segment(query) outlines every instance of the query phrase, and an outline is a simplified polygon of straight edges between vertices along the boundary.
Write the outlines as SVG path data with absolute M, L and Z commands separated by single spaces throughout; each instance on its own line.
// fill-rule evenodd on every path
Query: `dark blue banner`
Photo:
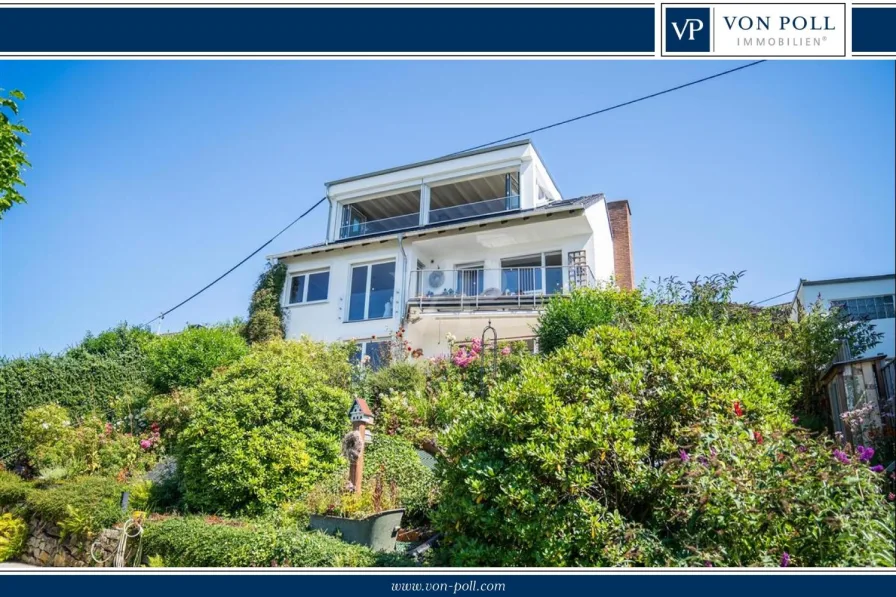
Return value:
M 852 52 L 880 53 L 896 53 L 896 7 L 852 7 Z
M 637 53 L 654 51 L 654 7 L 607 7 L 412 8 L 398 7 L 376 8 L 172 8 L 91 8 L 0 8 L 0 52 L 33 53 L 335 53 L 554 53 Z
M 131 575 L 125 574 L 103 575 L 98 574 L 25 576 L 0 576 L 0 590 L 9 595 L 40 594 L 93 594 L 138 591 L 170 597 L 204 595 L 257 595 L 272 592 L 288 595 L 361 595 L 368 597 L 408 594 L 421 594 L 450 596 L 479 594 L 516 596 L 646 594 L 660 594 L 664 597 L 691 597 L 695 594 L 723 594 L 727 597 L 791 597 L 796 594 L 829 591 L 833 594 L 890 594 L 893 575 L 799 574 L 797 570 L 788 570 L 787 574 L 724 575 L 707 572 L 694 574 L 636 574 L 588 575 L 510 574 L 484 575 L 475 573 L 394 575 L 386 574 L 236 575 Z

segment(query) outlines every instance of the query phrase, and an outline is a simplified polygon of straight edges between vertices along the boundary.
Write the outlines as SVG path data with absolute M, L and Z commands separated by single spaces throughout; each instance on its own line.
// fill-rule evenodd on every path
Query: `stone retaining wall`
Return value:
M 121 533 L 121 529 L 106 529 L 91 540 L 68 537 L 62 538 L 58 526 L 35 517 L 29 522 L 30 532 L 24 551 L 19 558 L 21 562 L 37 566 L 64 567 L 112 566 Z M 128 551 L 131 558 L 138 539 L 129 540 Z M 91 548 L 96 541 L 94 553 L 103 562 L 97 563 L 91 556 Z

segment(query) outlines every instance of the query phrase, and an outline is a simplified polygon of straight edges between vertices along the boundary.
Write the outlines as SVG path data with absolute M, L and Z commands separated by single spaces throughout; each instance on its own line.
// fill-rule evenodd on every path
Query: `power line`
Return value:
M 277 238 L 290 228 L 296 223 L 307 215 L 319 205 L 327 199 L 325 195 L 304 212 L 277 233 L 254 251 L 214 280 L 198 291 L 186 299 L 144 324 L 147 326 L 156 321 L 163 318 L 167 315 L 201 294 L 221 280 L 273 242 Z
M 506 137 L 446 155 L 439 159 L 484 148 L 493 145 L 567 124 L 604 113 L 679 90 L 761 64 L 767 60 L 759 60 L 712 75 L 632 100 L 547 125 L 514 135 Z
M 796 291 L 796 289 L 792 289 L 792 290 L 787 291 L 769 298 L 751 304 L 758 305 L 775 299 L 789 294 Z
M 493 145 L 581 120 L 663 95 L 724 76 L 765 62 L 765 60 L 759 60 L 750 63 L 683 84 L 605 108 L 513 135 L 442 156 L 436 159 L 442 159 Z M 271 243 L 287 230 L 327 199 L 326 195 L 250 254 L 207 285 L 192 295 L 143 325 L 148 325 L 164 317 L 198 296 L 235 270 Z

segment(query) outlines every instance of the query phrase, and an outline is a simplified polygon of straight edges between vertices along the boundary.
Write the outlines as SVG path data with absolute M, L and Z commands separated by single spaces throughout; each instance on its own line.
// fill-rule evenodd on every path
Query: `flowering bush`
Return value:
M 864 463 L 871 457 L 865 447 L 841 450 L 828 440 L 816 441 L 804 429 L 770 432 L 762 444 L 752 441 L 749 425 L 741 421 L 706 421 L 680 436 L 691 458 L 670 459 L 662 469 L 668 487 L 657 503 L 651 525 L 665 530 L 667 538 L 666 564 L 747 566 L 752 565 L 781 566 L 895 566 L 893 547 L 896 536 L 893 506 L 882 493 L 883 480 Z
M 186 504 L 191 509 L 209 512 L 259 511 L 298 498 L 317 480 L 332 473 L 341 461 L 339 454 L 339 440 L 348 428 L 347 414 L 351 401 L 347 388 L 349 380 L 349 345 L 326 345 L 304 339 L 297 342 L 275 340 L 254 345 L 250 354 L 228 368 L 217 372 L 198 388 L 192 419 L 179 436 L 175 450 Z
M 112 423 L 105 423 L 96 416 L 90 415 L 78 421 L 73 418 L 67 409 L 57 405 L 45 405 L 26 411 L 22 426 L 26 453 L 32 465 L 42 473 L 57 471 L 53 476 L 61 477 L 100 472 L 105 473 L 120 473 L 125 476 L 139 470 L 145 470 L 153 464 L 154 459 L 147 455 L 141 455 L 141 447 L 145 452 L 157 441 L 158 433 L 150 431 L 146 439 L 141 440 L 130 433 L 120 432 Z M 146 441 L 150 442 L 150 446 L 144 447 Z
M 500 383 L 484 398 L 468 401 L 439 440 L 445 452 L 438 466 L 442 493 L 435 521 L 446 536 L 451 563 L 458 565 L 635 565 L 663 561 L 663 529 L 650 526 L 650 513 L 668 485 L 659 465 L 686 448 L 677 441 L 689 427 L 714 415 L 742 421 L 749 426 L 752 445 L 763 446 L 774 429 L 791 426 L 783 391 L 772 376 L 772 366 L 752 349 L 754 342 L 747 329 L 731 326 L 722 329 L 713 321 L 671 315 L 627 329 L 603 326 L 571 341 L 544 360 L 524 360 L 520 373 Z

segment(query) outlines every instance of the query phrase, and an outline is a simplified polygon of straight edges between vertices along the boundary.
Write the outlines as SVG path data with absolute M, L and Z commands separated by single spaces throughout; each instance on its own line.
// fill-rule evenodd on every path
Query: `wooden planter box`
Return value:
M 342 540 L 351 543 L 363 545 L 377 551 L 394 551 L 397 535 L 405 509 L 396 509 L 375 514 L 362 519 L 352 519 L 332 516 L 318 515 L 310 515 L 310 529 L 319 530 L 331 535 L 341 534 Z

